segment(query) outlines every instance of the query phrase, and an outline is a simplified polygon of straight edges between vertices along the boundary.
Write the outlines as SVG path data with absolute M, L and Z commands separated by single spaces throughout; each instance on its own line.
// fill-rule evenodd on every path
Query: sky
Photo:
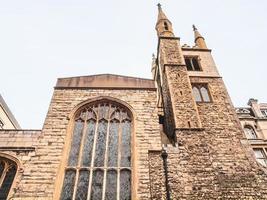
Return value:
M 245 106 L 250 98 L 255 98 L 262 102 L 267 102 L 266 88 L 267 82 L 267 65 L 265 60 L 267 43 L 267 0 L 202 0 L 163 0 L 157 1 L 149 0 L 40 0 L 0 0 L 0 93 L 3 97 L 23 129 L 38 129 L 42 128 L 53 93 L 57 78 L 105 73 L 124 75 L 147 78 L 151 78 L 151 54 L 156 52 L 157 42 L 155 27 L 157 16 L 157 9 L 156 4 L 160 2 L 164 11 L 172 23 L 175 35 L 181 38 L 181 44 L 193 45 L 193 37 L 192 24 L 196 25 L 201 33 L 205 37 L 208 47 L 212 49 L 212 54 L 235 106 Z

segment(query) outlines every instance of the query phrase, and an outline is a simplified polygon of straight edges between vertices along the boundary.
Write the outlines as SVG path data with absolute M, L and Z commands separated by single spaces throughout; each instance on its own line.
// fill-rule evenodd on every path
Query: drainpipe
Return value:
M 163 148 L 161 156 L 163 160 L 163 164 L 165 179 L 166 195 L 167 200 L 171 200 L 170 195 L 170 190 L 168 176 L 168 170 L 167 159 L 168 155 L 165 149 Z

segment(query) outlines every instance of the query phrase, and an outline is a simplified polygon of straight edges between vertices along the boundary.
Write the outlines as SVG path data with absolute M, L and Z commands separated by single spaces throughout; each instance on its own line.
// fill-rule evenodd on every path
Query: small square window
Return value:
M 209 87 L 205 84 L 193 84 L 192 87 L 193 95 L 196 102 L 211 102 L 210 94 L 208 88 Z
M 194 56 L 195 57 L 185 57 L 185 61 L 186 65 L 188 71 L 202 71 L 200 66 L 198 57 Z

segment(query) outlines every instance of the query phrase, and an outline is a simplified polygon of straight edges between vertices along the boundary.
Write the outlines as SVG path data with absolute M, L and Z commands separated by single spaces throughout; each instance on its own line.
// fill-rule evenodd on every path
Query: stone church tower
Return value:
M 0 199 L 20 199 L 105 200 L 130 200 L 165 199 L 169 200 L 184 199 L 267 199 L 267 170 L 257 163 L 247 141 L 243 136 L 241 126 L 221 77 L 218 72 L 204 38 L 194 25 L 195 47 L 181 46 L 179 38 L 175 37 L 171 21 L 166 17 L 159 4 L 156 28 L 158 36 L 158 51 L 152 62 L 152 71 L 153 79 L 148 79 L 106 74 L 58 79 L 42 130 L 0 130 Z
M 150 170 L 150 177 L 153 181 L 151 188 L 153 199 L 160 199 L 161 195 L 158 189 L 158 185 L 161 184 L 164 176 L 167 199 L 267 199 L 266 170 L 259 165 L 252 156 L 252 152 L 247 147 L 247 141 L 243 137 L 242 130 L 229 96 L 222 80 L 217 70 L 211 54 L 211 50 L 207 48 L 204 37 L 200 34 L 194 25 L 195 45 L 193 48 L 186 46 L 181 47 L 179 38 L 174 35 L 171 22 L 166 16 L 159 4 L 158 22 L 157 20 L 156 28 L 159 40 L 157 56 L 153 69 L 154 79 L 157 83 L 158 95 L 158 105 L 162 107 L 164 120 L 164 131 L 168 137 L 172 145 L 167 145 L 162 155 L 164 163 L 162 170 L 162 178 L 159 178 L 158 170 Z M 154 169 L 155 162 L 160 162 L 160 156 L 155 153 L 150 153 L 150 167 Z

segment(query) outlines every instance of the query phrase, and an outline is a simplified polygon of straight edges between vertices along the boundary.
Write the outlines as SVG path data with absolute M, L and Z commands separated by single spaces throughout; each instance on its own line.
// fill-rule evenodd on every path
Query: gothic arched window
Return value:
M 196 102 L 201 102 L 201 97 L 199 89 L 196 87 L 194 87 L 192 88 L 194 97 Z
M 69 152 L 68 162 L 65 170 L 65 174 L 61 196 L 61 200 L 88 200 L 99 200 L 103 199 L 108 200 L 118 199 L 123 200 L 127 200 L 131 199 L 131 138 L 132 116 L 128 109 L 118 104 L 106 101 L 104 101 L 86 105 L 76 113 L 72 137 L 71 146 Z
M 8 195 L 12 185 L 14 179 L 17 171 L 17 164 L 13 161 L 0 156 L 0 199 L 7 199 Z
M 247 139 L 257 139 L 257 135 L 253 127 L 252 127 L 248 125 L 247 124 L 244 128 L 245 136 L 246 134 Z
M 211 100 L 210 95 L 208 90 L 208 86 L 204 84 L 193 84 L 192 87 L 193 95 L 196 102 L 211 102 Z
M 202 98 L 204 102 L 210 102 L 210 99 L 207 88 L 203 86 L 200 88 L 200 91 Z

